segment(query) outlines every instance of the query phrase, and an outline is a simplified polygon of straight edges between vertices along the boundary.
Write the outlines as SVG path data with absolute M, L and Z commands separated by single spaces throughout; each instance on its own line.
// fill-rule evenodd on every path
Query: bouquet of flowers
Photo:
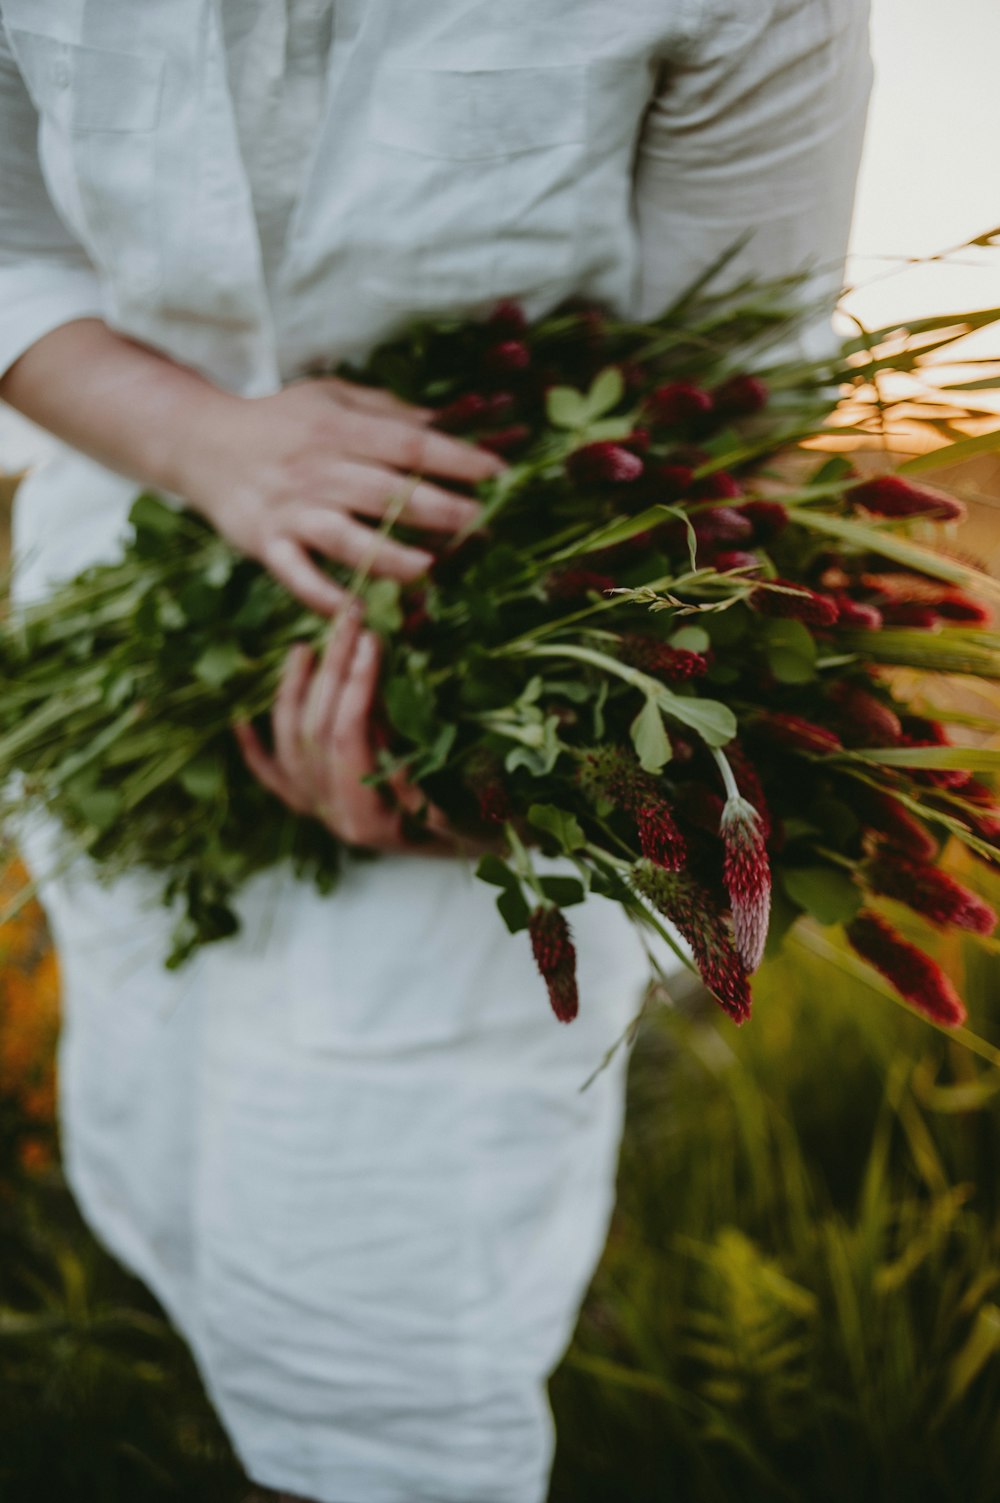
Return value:
M 490 848 L 477 865 L 511 931 L 526 931 L 557 1018 L 569 1022 L 579 1007 L 569 911 L 591 890 L 620 903 L 637 924 L 671 939 L 664 917 L 685 937 L 706 985 L 737 1024 L 750 1015 L 750 974 L 800 916 L 845 926 L 849 944 L 917 1008 L 944 1025 L 962 1021 L 963 1005 L 948 977 L 878 910 L 880 897 L 901 901 L 932 924 L 990 934 L 995 913 L 941 867 L 942 841 L 953 835 L 987 862 L 1000 853 L 1000 809 L 986 780 L 1000 752 L 952 744 L 947 721 L 994 731 L 996 726 L 938 708 L 899 669 L 1000 678 L 1000 636 L 988 628 L 1000 584 L 948 543 L 962 503 L 912 477 L 941 456 L 927 454 L 898 473 L 865 474 L 815 442 L 850 396 L 855 404 L 839 434 L 870 432 L 874 409 L 858 404 L 883 370 L 913 365 L 995 314 L 923 320 L 887 355 L 888 329 L 849 341 L 831 360 L 778 359 L 774 353 L 802 318 L 794 279 L 713 295 L 709 275 L 653 323 L 633 323 L 594 307 L 568 303 L 531 327 L 511 303 L 483 322 L 422 322 L 345 374 L 437 409 L 437 425 L 504 454 L 509 467 L 479 487 L 483 519 L 410 586 L 341 569 L 385 643 L 377 720 L 378 783 L 387 799 L 400 769 L 459 830 Z M 238 927 L 231 899 L 249 875 L 286 859 L 325 888 L 334 886 L 345 851 L 320 823 L 291 813 L 250 776 L 232 739 L 232 722 L 266 718 L 284 656 L 294 640 L 320 644 L 332 627 L 188 512 L 147 493 L 131 509 L 132 537 L 119 561 L 93 567 L 6 622 L 0 635 L 0 764 L 10 811 L 37 802 L 56 815 L 101 871 L 154 870 L 178 916 L 170 965 Z M 560 871 L 538 872 L 533 852 L 566 858 Z

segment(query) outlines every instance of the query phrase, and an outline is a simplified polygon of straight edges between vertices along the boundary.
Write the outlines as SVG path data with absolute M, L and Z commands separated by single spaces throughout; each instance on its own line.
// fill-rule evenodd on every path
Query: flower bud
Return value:
M 704 419 L 713 409 L 713 399 L 708 392 L 690 383 L 684 382 L 671 382 L 659 386 L 647 396 L 645 405 L 653 421 L 658 424 L 669 427 L 679 427 Z
M 585 445 L 568 456 L 565 465 L 567 475 L 575 483 L 582 486 L 631 483 L 643 475 L 644 465 L 642 459 L 620 444 L 608 441 L 601 441 Z

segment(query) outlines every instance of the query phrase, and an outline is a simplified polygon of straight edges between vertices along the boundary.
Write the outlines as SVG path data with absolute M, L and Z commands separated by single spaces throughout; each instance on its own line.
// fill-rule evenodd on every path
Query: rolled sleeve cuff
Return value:
M 82 318 L 104 316 L 105 309 L 99 276 L 88 266 L 33 263 L 0 266 L 0 376 L 6 373 L 17 359 L 43 336 L 65 323 Z

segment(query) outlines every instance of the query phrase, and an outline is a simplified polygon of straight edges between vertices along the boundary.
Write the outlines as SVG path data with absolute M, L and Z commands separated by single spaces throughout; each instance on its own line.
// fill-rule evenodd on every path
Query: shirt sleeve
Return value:
M 645 120 L 636 163 L 635 206 L 640 244 L 640 317 L 654 317 L 744 235 L 747 243 L 711 284 L 719 291 L 748 277 L 769 278 L 807 272 L 800 299 L 820 310 L 776 356 L 824 356 L 835 348 L 830 315 L 841 287 L 872 78 L 868 31 L 869 0 L 702 0 L 685 50 L 663 61 L 659 85 Z
M 39 338 L 64 323 L 82 317 L 103 315 L 100 279 L 79 242 L 71 235 L 56 212 L 47 191 L 38 160 L 38 118 L 12 54 L 0 16 L 0 376 Z

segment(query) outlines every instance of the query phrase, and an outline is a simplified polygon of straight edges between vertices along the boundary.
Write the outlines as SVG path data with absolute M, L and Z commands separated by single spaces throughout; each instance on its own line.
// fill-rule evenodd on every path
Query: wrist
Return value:
M 149 425 L 147 447 L 143 468 L 153 484 L 180 497 L 195 510 L 214 521 L 215 504 L 232 486 L 232 456 L 240 450 L 234 430 L 248 399 L 224 391 L 198 378 L 197 383 L 191 382 L 164 392 L 160 422 Z

